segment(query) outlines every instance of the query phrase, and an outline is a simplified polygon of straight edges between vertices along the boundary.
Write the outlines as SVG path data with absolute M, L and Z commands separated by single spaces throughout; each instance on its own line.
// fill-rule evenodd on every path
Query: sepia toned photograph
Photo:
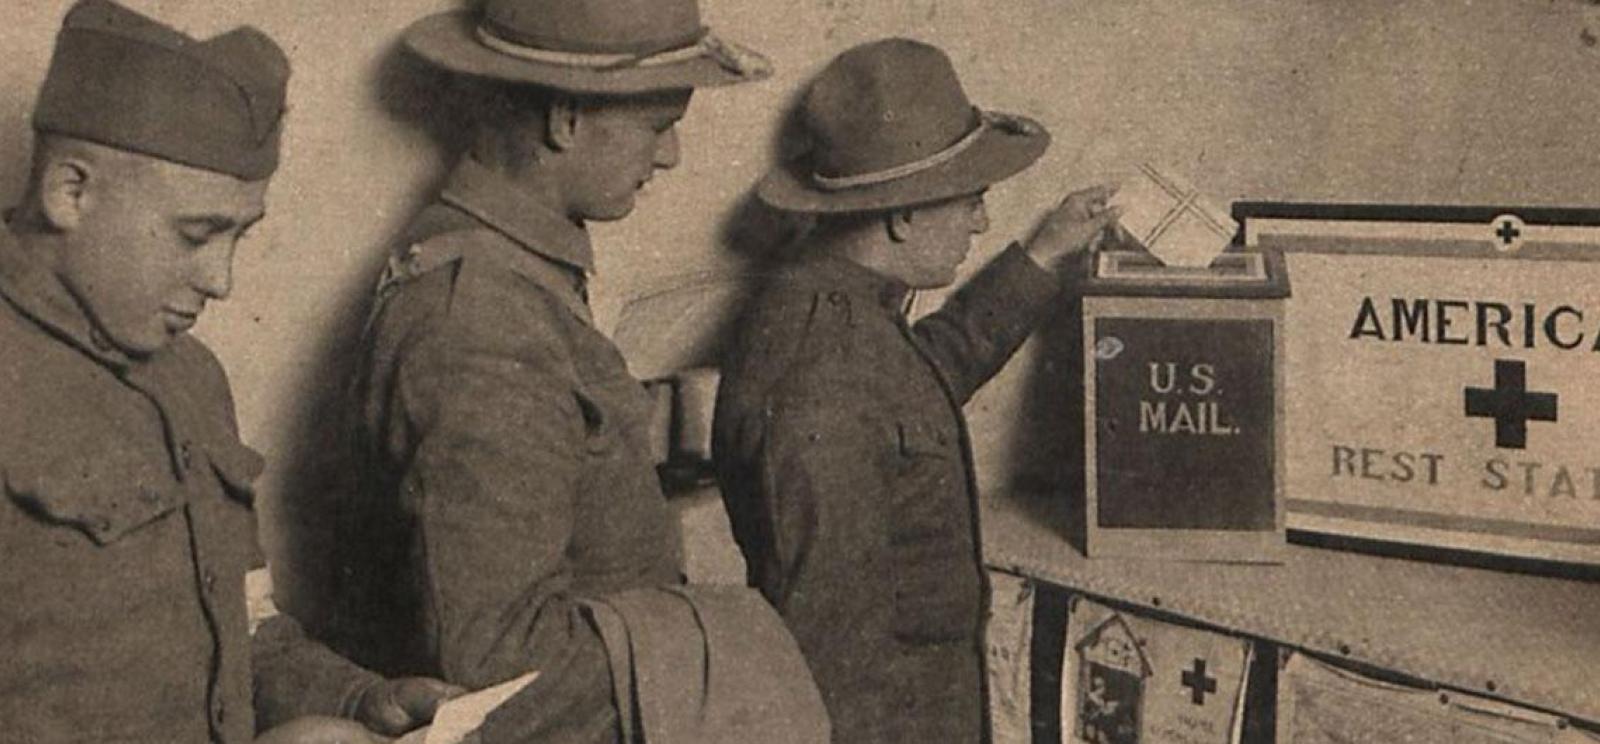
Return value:
M 1600 744 L 1600 67 L 1600 3 L 1583 0 L 350 0 L 26 0 L 7 10 L 0 126 L 0 744 Z

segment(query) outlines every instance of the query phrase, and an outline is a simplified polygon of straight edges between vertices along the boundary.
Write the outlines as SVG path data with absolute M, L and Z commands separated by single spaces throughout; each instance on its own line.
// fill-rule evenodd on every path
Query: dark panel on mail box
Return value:
M 1273 326 L 1269 320 L 1102 318 L 1095 322 L 1098 526 L 1112 528 L 1241 530 L 1271 530 L 1274 525 L 1274 473 Z

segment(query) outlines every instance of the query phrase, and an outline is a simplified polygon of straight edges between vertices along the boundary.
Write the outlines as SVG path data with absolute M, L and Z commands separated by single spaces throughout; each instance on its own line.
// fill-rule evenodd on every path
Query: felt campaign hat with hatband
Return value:
M 818 76 L 805 95 L 798 113 L 813 145 L 806 155 L 773 168 L 757 187 L 758 196 L 769 205 L 785 211 L 808 213 L 844 213 L 877 211 L 924 204 L 976 193 L 1031 166 L 1047 149 L 1050 137 L 1041 124 L 1023 116 L 981 110 L 971 104 L 946 53 L 931 45 L 907 39 L 893 38 L 866 43 L 840 54 Z
M 270 177 L 278 167 L 290 63 L 281 48 L 263 32 L 247 26 L 201 41 L 108 0 L 82 0 L 66 14 L 33 114 L 33 128 L 42 133 L 65 136 L 253 181 Z
M 530 84 L 578 93 L 621 95 L 732 84 L 763 79 L 771 74 L 771 64 L 763 55 L 717 36 L 701 23 L 697 0 L 485 0 L 480 10 L 439 13 L 414 23 L 403 35 L 406 46 L 429 63 L 452 72 L 516 84 Z

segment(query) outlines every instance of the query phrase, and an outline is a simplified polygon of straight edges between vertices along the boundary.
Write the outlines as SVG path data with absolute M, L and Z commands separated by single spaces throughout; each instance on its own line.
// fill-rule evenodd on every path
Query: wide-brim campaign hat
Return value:
M 620 95 L 734 84 L 764 79 L 771 74 L 771 63 L 757 52 L 718 37 L 702 24 L 696 0 L 486 0 L 481 10 L 448 12 L 430 16 L 412 25 L 404 34 L 404 42 L 411 51 L 434 65 L 456 73 L 512 83 L 543 86 L 571 92 Z
M 908 39 L 887 39 L 860 45 L 841 54 L 820 73 L 802 100 L 798 113 L 813 145 L 807 154 L 770 170 L 756 189 L 760 200 L 780 210 L 808 213 L 843 213 L 877 211 L 920 205 L 976 193 L 1027 168 L 1045 152 L 1051 139 L 1042 125 L 1027 117 L 978 109 L 969 100 L 947 55 L 936 47 Z

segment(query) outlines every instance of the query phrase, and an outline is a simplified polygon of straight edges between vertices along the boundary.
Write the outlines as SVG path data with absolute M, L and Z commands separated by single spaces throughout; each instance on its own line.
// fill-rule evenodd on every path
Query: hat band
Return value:
M 1035 136 L 1043 133 L 1043 129 L 1035 122 L 1023 117 L 978 109 L 979 123 L 974 129 L 950 146 L 923 158 L 890 168 L 847 176 L 832 177 L 813 172 L 811 177 L 816 186 L 825 191 L 838 191 L 857 187 L 881 184 L 905 178 L 940 166 L 954 159 L 977 142 L 983 134 L 991 129 L 997 129 L 1008 134 Z
M 708 33 L 689 45 L 649 54 L 568 52 L 538 48 L 511 41 L 495 34 L 491 29 L 481 25 L 476 28 L 476 36 L 480 43 L 496 52 L 522 60 L 565 67 L 602 71 L 657 67 L 685 62 L 707 56 L 729 71 L 744 76 L 764 75 L 770 73 L 770 63 L 758 53 L 732 42 L 720 39 Z
M 955 143 L 923 158 L 886 169 L 847 176 L 832 177 L 813 172 L 811 177 L 816 186 L 825 191 L 835 191 L 864 186 L 875 185 L 897 180 L 935 168 L 952 160 L 975 144 L 982 135 L 995 126 L 1009 132 L 1028 133 L 1037 126 L 1028 127 L 1024 120 L 1001 113 L 978 110 L 979 122 L 977 126 Z

